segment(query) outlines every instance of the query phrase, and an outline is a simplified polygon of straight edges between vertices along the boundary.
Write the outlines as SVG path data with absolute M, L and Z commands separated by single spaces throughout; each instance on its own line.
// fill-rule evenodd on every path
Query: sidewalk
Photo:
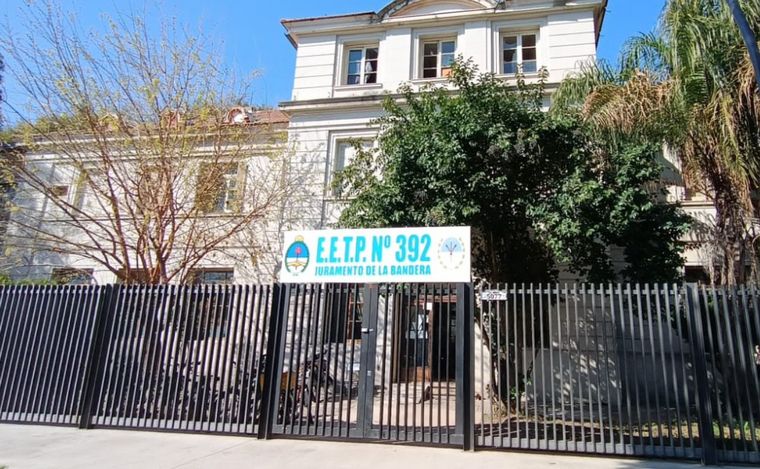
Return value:
M 662 462 L 486 451 L 467 453 L 460 450 L 390 445 L 292 440 L 279 440 L 259 441 L 252 438 L 108 430 L 82 430 L 55 427 L 16 425 L 0 425 L 0 468 L 4 465 L 9 469 L 40 469 L 133 468 L 148 469 L 195 468 L 204 469 L 229 468 L 284 469 L 288 468 L 373 469 L 452 469 L 456 468 L 605 469 L 620 468 L 697 469 L 699 465 Z

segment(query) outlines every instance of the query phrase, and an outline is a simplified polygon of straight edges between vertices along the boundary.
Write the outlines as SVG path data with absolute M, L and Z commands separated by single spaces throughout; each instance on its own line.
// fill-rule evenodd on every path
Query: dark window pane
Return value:
M 528 73 L 535 73 L 537 70 L 537 62 L 535 61 L 526 61 L 528 62 L 523 62 L 522 67 L 523 65 L 523 72 Z
M 509 37 L 504 37 L 504 48 L 507 49 L 513 49 L 517 48 L 517 37 L 513 36 L 507 36 Z
M 360 82 L 360 75 L 348 75 L 347 82 L 347 84 L 352 85 L 359 84 Z
M 432 56 L 434 57 L 425 57 L 423 61 L 423 68 L 437 68 L 438 61 L 437 60 L 437 56 Z
M 454 41 L 448 41 L 442 43 L 442 53 L 445 54 L 453 54 L 455 51 L 456 46 Z
M 536 36 L 534 35 L 526 35 L 522 36 L 522 46 L 525 47 L 535 47 L 536 45 Z
M 523 51 L 523 61 L 527 61 L 536 60 L 537 57 L 535 48 L 524 48 Z
M 437 69 L 424 69 L 423 72 L 423 78 L 433 78 L 437 77 Z
M 515 74 L 516 72 L 516 63 L 512 62 L 505 62 L 504 65 L 504 74 Z
M 370 84 L 378 83 L 377 82 L 377 75 L 374 73 L 370 73 L 365 75 L 365 83 Z
M 374 60 L 378 58 L 378 48 L 368 48 L 366 51 L 366 59 L 369 60 Z
M 375 60 L 371 61 L 367 61 L 365 64 L 365 72 L 376 72 L 377 70 L 377 62 L 378 61 Z
M 425 43 L 424 46 L 424 55 L 426 56 L 437 55 L 438 51 L 438 44 L 436 43 Z
M 353 62 L 348 64 L 348 74 L 356 74 L 360 73 L 361 63 L 359 62 Z
M 516 51 L 514 50 L 505 50 L 503 56 L 504 54 L 504 61 L 505 63 L 512 62 L 516 62 Z

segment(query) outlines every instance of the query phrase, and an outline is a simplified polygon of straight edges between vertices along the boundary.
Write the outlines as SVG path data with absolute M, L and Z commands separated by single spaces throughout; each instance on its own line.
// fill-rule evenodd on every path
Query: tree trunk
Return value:
M 760 50 L 758 47 L 756 36 L 749 23 L 739 3 L 739 0 L 727 0 L 732 13 L 748 49 L 750 58 L 754 68 L 757 85 L 758 85 L 757 92 L 760 92 Z

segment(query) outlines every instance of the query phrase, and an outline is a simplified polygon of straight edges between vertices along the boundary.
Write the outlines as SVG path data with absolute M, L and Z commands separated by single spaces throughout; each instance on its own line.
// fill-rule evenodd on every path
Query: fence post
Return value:
M 363 289 L 362 324 L 362 329 L 360 351 L 360 372 L 357 401 L 357 429 L 362 437 L 368 437 L 372 429 L 373 411 L 374 402 L 373 398 L 375 371 L 378 319 L 379 285 L 365 285 Z
M 109 323 L 108 319 L 110 315 L 114 286 L 109 284 L 98 288 L 100 290 L 93 328 L 90 351 L 86 364 L 82 387 L 82 403 L 80 411 L 79 429 L 92 429 L 92 418 L 96 401 L 96 395 L 97 385 L 101 371 L 101 365 L 104 361 L 106 347 L 105 333 Z
M 463 450 L 468 451 L 474 450 L 474 425 L 473 421 L 474 409 L 474 395 L 473 391 L 474 373 L 474 355 L 473 351 L 474 343 L 474 300 L 472 294 L 472 285 L 468 283 L 458 283 L 456 289 L 457 298 L 456 313 L 456 396 L 456 435 L 462 435 L 463 441 Z
M 697 392 L 697 403 L 702 451 L 702 464 L 713 466 L 718 464 L 715 437 L 712 426 L 713 418 L 712 405 L 709 393 L 709 382 L 706 363 L 707 357 L 705 346 L 702 313 L 699 298 L 699 290 L 697 284 L 686 284 L 687 313 L 691 329 L 691 348 Z
M 272 301 L 270 312 L 269 325 L 266 348 L 266 356 L 264 374 L 264 389 L 261 402 L 261 411 L 257 435 L 258 439 L 268 439 L 271 435 L 273 426 L 278 414 L 280 378 L 277 374 L 282 367 L 282 363 L 287 330 L 287 322 L 290 294 L 290 285 L 273 284 Z

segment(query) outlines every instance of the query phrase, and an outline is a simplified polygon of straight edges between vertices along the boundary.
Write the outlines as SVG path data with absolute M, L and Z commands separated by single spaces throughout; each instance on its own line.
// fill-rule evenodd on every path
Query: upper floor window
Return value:
M 244 175 L 243 169 L 235 163 L 202 164 L 200 177 L 196 195 L 197 202 L 204 213 L 229 213 L 239 211 L 242 200 L 240 192 Z
M 378 62 L 379 50 L 377 46 L 371 46 L 367 47 L 357 47 L 349 48 L 347 59 L 347 68 L 346 85 L 372 84 L 377 83 Z
M 502 43 L 502 54 L 503 56 L 502 69 L 503 74 L 513 75 L 519 72 L 528 73 L 534 73 L 538 71 L 537 50 L 537 34 L 533 33 L 525 34 L 518 34 L 508 33 L 503 36 Z
M 423 52 L 422 57 L 422 78 L 435 78 L 450 77 L 452 66 L 455 60 L 456 48 L 456 42 L 453 38 L 443 40 L 429 40 L 423 41 L 422 48 Z

